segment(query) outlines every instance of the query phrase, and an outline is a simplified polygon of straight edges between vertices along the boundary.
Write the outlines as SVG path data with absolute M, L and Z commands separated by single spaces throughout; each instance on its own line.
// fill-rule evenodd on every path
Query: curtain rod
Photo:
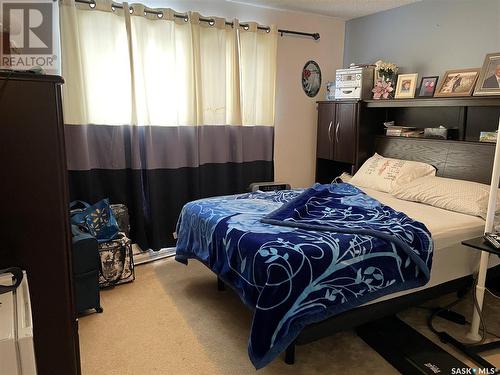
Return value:
M 315 41 L 320 39 L 320 33 L 309 33 L 305 32 L 282 29 L 278 29 L 278 33 L 282 36 L 285 34 L 297 35 L 309 37 L 313 38 Z M 91 9 L 95 8 L 96 4 L 93 0 L 75 0 L 75 2 L 80 3 L 88 4 Z M 215 24 L 215 19 L 201 17 L 198 19 L 202 22 L 206 22 L 212 26 Z M 151 14 L 155 14 L 162 18 L 163 13 L 155 10 L 146 8 L 144 12 Z M 186 22 L 189 20 L 188 15 L 184 14 L 174 13 L 174 17 L 182 19 Z M 257 26 L 257 30 L 262 30 L 270 33 L 270 27 L 266 26 Z M 118 8 L 119 9 L 123 9 L 123 5 L 119 4 L 112 3 L 112 9 Z M 247 30 L 249 27 L 249 25 L 241 22 L 240 26 Z M 227 21 L 224 23 L 228 26 L 234 27 L 234 23 Z

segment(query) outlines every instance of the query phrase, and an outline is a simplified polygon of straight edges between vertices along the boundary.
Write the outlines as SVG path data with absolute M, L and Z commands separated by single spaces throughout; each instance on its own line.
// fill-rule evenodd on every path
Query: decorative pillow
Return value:
M 432 176 L 417 179 L 403 186 L 398 187 L 391 193 L 397 198 L 410 201 L 419 202 L 452 211 L 486 218 L 490 186 L 488 185 L 475 182 L 459 180 Z M 496 210 L 500 209 L 500 203 L 497 197 L 497 205 Z
M 434 176 L 436 172 L 434 167 L 426 163 L 381 157 L 376 153 L 365 162 L 352 178 L 350 183 L 359 187 L 365 187 L 384 192 L 390 192 L 396 188 L 412 181 L 418 178 L 426 176 Z

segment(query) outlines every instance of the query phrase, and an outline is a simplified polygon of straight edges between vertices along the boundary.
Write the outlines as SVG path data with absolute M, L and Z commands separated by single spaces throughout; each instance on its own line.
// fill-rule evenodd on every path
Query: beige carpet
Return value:
M 80 318 L 80 343 L 83 375 L 225 374 L 254 374 L 255 370 L 247 356 L 247 343 L 251 321 L 251 314 L 232 291 L 217 292 L 215 275 L 194 260 L 187 267 L 168 259 L 136 267 L 136 281 L 101 293 L 104 314 L 93 314 Z M 265 374 L 329 374 L 338 373 L 361 374 L 398 374 L 396 370 L 352 332 L 343 332 L 311 344 L 297 347 L 297 360 L 295 366 L 287 366 L 280 357 L 258 373 Z M 425 334 L 432 338 L 426 327 L 427 311 L 421 308 L 414 308 L 401 313 L 401 317 Z M 486 313 L 489 329 L 500 334 L 500 301 L 489 297 L 486 301 Z M 435 324 L 439 327 L 446 327 L 458 337 L 466 332 L 465 328 L 438 319 Z M 500 368 L 500 353 L 491 353 L 486 358 Z M 469 298 L 457 308 L 470 314 L 471 306 Z M 451 300 L 452 296 L 446 296 L 439 301 L 431 302 L 431 306 Z

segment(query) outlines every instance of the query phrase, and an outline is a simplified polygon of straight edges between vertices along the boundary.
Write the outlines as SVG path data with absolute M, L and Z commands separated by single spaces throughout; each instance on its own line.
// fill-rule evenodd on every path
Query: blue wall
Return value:
M 448 69 L 481 67 L 486 53 L 500 52 L 500 0 L 423 0 L 423 1 L 371 15 L 351 20 L 346 23 L 344 55 L 344 65 L 347 66 L 351 63 L 372 63 L 380 59 L 396 63 L 400 68 L 401 73 L 419 73 L 419 77 L 426 75 L 441 75 Z

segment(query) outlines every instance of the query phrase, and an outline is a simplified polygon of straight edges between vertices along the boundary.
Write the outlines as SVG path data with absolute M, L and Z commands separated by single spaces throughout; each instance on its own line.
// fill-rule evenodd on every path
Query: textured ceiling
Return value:
M 389 9 L 398 7 L 419 1 L 421 0 L 225 0 L 227 1 L 272 8 L 305 12 L 337 17 L 347 20 L 375 13 Z

